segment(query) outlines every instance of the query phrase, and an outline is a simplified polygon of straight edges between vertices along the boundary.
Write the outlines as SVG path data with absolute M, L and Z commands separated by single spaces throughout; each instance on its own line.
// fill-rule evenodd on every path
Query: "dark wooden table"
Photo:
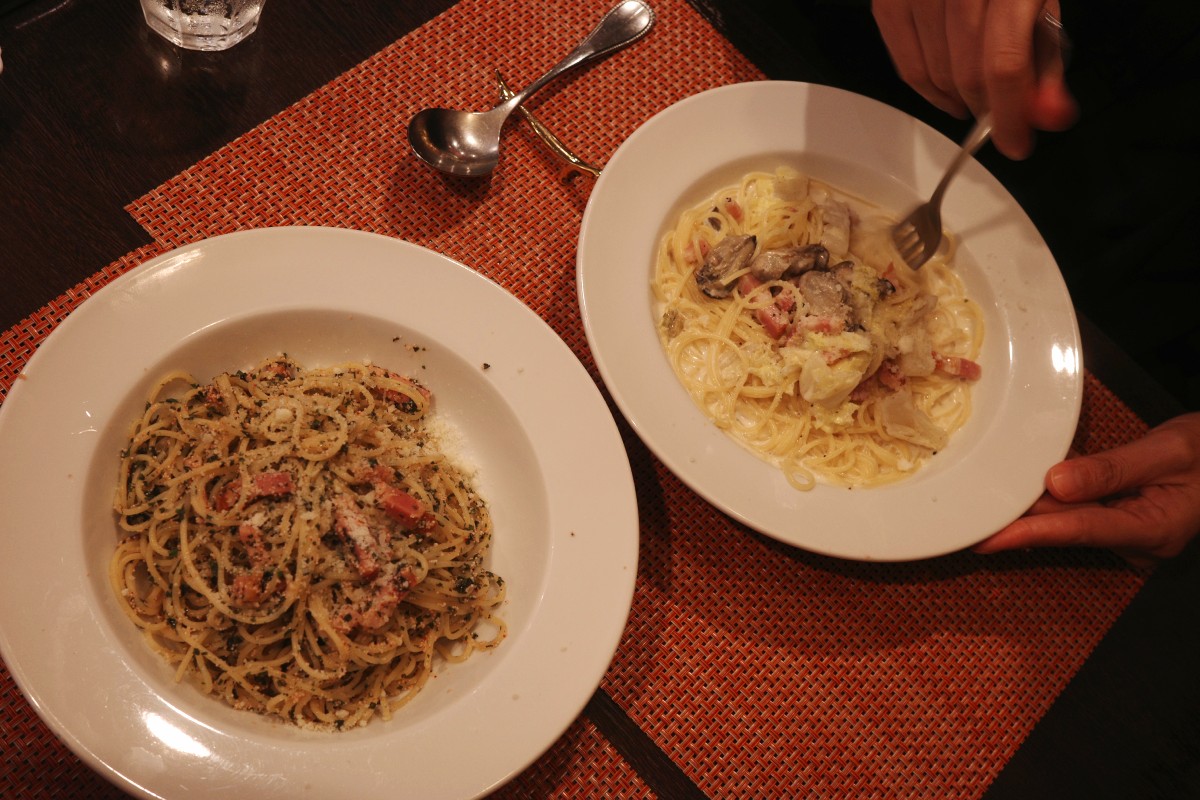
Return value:
M 0 329 L 10 327 L 95 271 L 151 239 L 123 206 L 454 4 L 449 0 L 356 0 L 352 3 L 270 0 L 258 33 L 227 54 L 202 54 L 177 51 L 146 30 L 136 0 L 7 0 L 0 15 L 0 42 L 5 68 L 0 81 Z M 1159 280 L 1160 305 L 1130 312 L 1164 318 L 1185 303 L 1194 306 L 1200 262 L 1194 242 L 1198 152 L 1193 126 L 1141 123 L 1147 108 L 1123 82 L 1126 55 L 1109 57 L 1114 36 L 1134 36 L 1142 28 L 1112 29 L 1083 21 L 1076 67 L 1085 116 L 1076 132 L 1042 139 L 1034 159 L 1015 165 L 987 152 L 981 158 L 1023 204 L 1055 252 L 1079 305 L 1087 367 L 1150 424 L 1155 424 L 1197 403 L 1196 314 L 1150 340 L 1113 310 L 1111 279 L 1084 275 L 1124 247 L 1137 286 Z M 987 797 L 1200 797 L 1200 557 L 1196 547 L 1158 569 L 991 788 Z M 769 77 L 833 84 L 884 100 L 956 137 L 965 128 L 930 108 L 896 79 L 863 2 L 832 1 L 692 0 L 693 4 Z M 662 796 L 675 796 L 687 783 L 622 714 L 599 699 L 586 712 Z M 1165 42 L 1145 69 L 1159 71 L 1163 102 L 1200 98 L 1185 42 L 1196 33 L 1196 12 L 1182 3 Z M 1116 208 L 1106 210 L 1088 176 L 1098 173 L 1116 190 Z

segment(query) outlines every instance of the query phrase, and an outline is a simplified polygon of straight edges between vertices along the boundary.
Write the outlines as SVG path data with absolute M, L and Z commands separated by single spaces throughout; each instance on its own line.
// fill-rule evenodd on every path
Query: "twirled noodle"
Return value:
M 501 643 L 506 627 L 496 613 L 505 596 L 504 581 L 484 568 L 493 532 L 489 512 L 462 469 L 441 452 L 443 438 L 428 417 L 432 395 L 417 382 L 375 366 L 356 364 L 305 370 L 286 357 L 266 360 L 251 371 L 220 374 L 208 385 L 198 385 L 185 373 L 169 373 L 157 383 L 121 457 L 115 507 L 124 535 L 110 563 L 110 581 L 128 615 L 153 649 L 202 690 L 238 708 L 280 717 L 307 728 L 338 729 L 363 725 L 377 715 L 385 719 L 414 696 L 430 676 L 435 654 L 454 662 Z
M 876 207 L 785 167 L 773 173 L 754 172 L 683 213 L 664 236 L 657 254 L 653 287 L 660 316 L 659 333 L 674 371 L 697 405 L 723 430 L 760 457 L 780 467 L 797 489 L 809 489 L 820 479 L 839 486 L 869 486 L 894 481 L 910 474 L 941 448 L 970 415 L 969 383 L 978 377 L 983 325 L 980 308 L 967 297 L 952 264 L 953 242 L 918 271 L 910 270 L 896 254 L 888 234 L 892 221 Z

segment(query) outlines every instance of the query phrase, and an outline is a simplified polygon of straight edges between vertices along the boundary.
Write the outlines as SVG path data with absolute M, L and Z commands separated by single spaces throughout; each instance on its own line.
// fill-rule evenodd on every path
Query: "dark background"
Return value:
M 262 31 L 225 55 L 174 50 L 145 29 L 136 0 L 0 0 L 0 44 L 7 67 L 0 77 L 0 213 L 20 223 L 0 231 L 0 270 L 11 287 L 0 301 L 0 328 L 7 328 L 48 299 L 147 240 L 147 235 L 111 199 L 138 197 L 453 4 L 448 0 L 375 0 L 310 4 L 305 22 L 276 0 L 263 12 Z M 1073 130 L 1040 136 L 1033 157 L 1013 163 L 986 146 L 978 158 L 1007 186 L 1045 236 L 1069 284 L 1091 349 L 1110 345 L 1092 322 L 1172 395 L 1177 404 L 1165 412 L 1200 408 L 1199 257 L 1194 235 L 1200 215 L 1200 137 L 1194 111 L 1200 96 L 1200 4 L 1176 0 L 1120 4 L 1111 0 L 1066 0 L 1062 14 L 1075 46 L 1067 80 L 1081 102 L 1082 116 Z M 899 107 L 957 140 L 967 125 L 933 108 L 897 79 L 864 0 L 692 0 L 693 4 L 770 77 L 836 85 Z M 104 54 L 78 52 L 62 44 L 97 39 L 94 30 L 122 46 Z M 283 51 L 262 45 L 273 37 L 286 37 L 299 47 Z

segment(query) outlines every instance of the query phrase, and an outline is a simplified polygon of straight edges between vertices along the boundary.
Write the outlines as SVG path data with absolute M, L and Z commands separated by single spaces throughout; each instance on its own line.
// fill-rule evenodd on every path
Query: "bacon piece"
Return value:
M 237 575 L 233 580 L 230 591 L 230 597 L 233 602 L 239 605 L 258 603 L 261 599 L 261 574 L 249 573 Z
M 366 518 L 353 499 L 345 495 L 339 494 L 333 500 L 335 530 L 352 546 L 356 561 L 356 568 L 361 576 L 366 579 L 373 579 L 381 571 L 377 550 L 378 544 L 368 525 Z
M 795 294 L 789 286 L 781 290 L 775 297 L 775 306 L 785 312 L 791 313 L 796 307 L 797 303 Z
M 906 382 L 906 377 L 900 371 L 899 367 L 894 360 L 888 359 L 881 364 L 880 368 L 876 373 L 881 384 L 894 391 L 903 387 Z
M 260 473 L 252 479 L 249 496 L 245 502 L 250 502 L 261 497 L 280 497 L 292 494 L 295 490 L 294 482 L 290 473 L 278 471 Z M 210 503 L 216 511 L 225 511 L 235 507 L 241 496 L 241 483 L 229 482 L 215 492 Z
M 842 361 L 848 357 L 854 352 L 845 348 L 831 348 L 826 350 L 821 351 L 821 357 L 827 365 L 834 365 Z
M 376 502 L 383 511 L 390 517 L 410 527 L 415 526 L 426 513 L 424 506 L 419 500 L 401 489 L 385 484 L 376 485 Z
M 979 364 L 967 358 L 956 356 L 944 356 L 934 353 L 937 370 L 949 376 L 956 377 L 970 381 L 978 380 L 981 376 L 982 370 Z
M 208 384 L 203 391 L 204 404 L 210 409 L 218 412 L 224 410 L 224 399 L 218 387 L 214 384 Z
M 878 386 L 878 380 L 874 374 L 859 383 L 852 391 L 848 398 L 848 400 L 854 403 L 861 403 L 868 399 L 871 395 L 874 387 Z
M 254 478 L 253 485 L 254 497 L 278 497 L 292 494 L 295 490 L 293 479 L 290 473 L 282 471 L 262 472 Z
M 756 309 L 756 318 L 763 327 L 768 336 L 773 339 L 779 339 L 788 332 L 790 321 L 787 312 L 774 305 Z
M 388 582 L 378 588 L 367 607 L 359 617 L 359 625 L 363 628 L 370 630 L 376 630 L 386 625 L 396 607 L 398 606 L 406 592 L 402 593 L 399 587 L 392 582 Z
M 378 366 L 372 365 L 369 370 L 373 375 L 380 376 L 399 383 L 411 389 L 424 398 L 427 402 L 432 400 L 432 392 L 415 380 Z M 414 401 L 410 395 L 398 390 L 372 387 L 372 394 L 411 413 L 416 410 Z
M 796 320 L 796 329 L 809 332 L 830 333 L 840 333 L 845 331 L 845 320 L 837 317 L 812 315 L 806 315 Z
M 295 377 L 295 365 L 284 358 L 278 358 L 262 365 L 257 372 L 257 377 L 261 380 L 288 380 Z
M 269 554 L 265 545 L 261 529 L 252 523 L 243 521 L 238 530 L 238 539 L 245 545 L 251 564 L 256 567 L 262 567 L 269 559 Z
M 394 474 L 388 467 L 381 465 L 353 471 L 355 479 L 370 483 L 375 491 L 375 504 L 391 518 L 406 525 L 410 528 L 416 526 L 426 514 L 427 510 L 421 501 L 396 485 Z
M 734 198 L 725 198 L 724 203 L 724 209 L 726 213 L 736 221 L 742 221 L 744 214 L 742 207 Z
M 747 297 L 764 283 L 751 273 L 746 273 L 739 278 L 737 286 L 738 290 L 743 297 Z
M 711 250 L 711 245 L 705 240 L 700 240 L 698 248 L 690 241 L 684 249 L 684 255 L 687 262 L 692 264 L 703 261 L 708 255 Z
M 225 511 L 235 506 L 240 496 L 240 485 L 232 482 L 225 485 L 215 492 L 211 500 L 211 504 L 214 509 L 218 511 Z
M 417 582 L 415 573 L 406 565 L 397 568 L 393 565 L 388 565 L 387 571 L 380 575 L 369 588 L 369 595 L 365 601 L 344 604 L 332 618 L 333 628 L 346 635 L 358 627 L 367 630 L 377 630 L 385 626 L 391 618 L 395 610 Z
M 907 382 L 907 377 L 902 373 L 898 364 L 894 359 L 885 359 L 874 373 L 863 380 L 852 392 L 849 398 L 852 402 L 859 403 L 863 402 L 874 394 L 895 392 L 903 388 Z
M 755 317 L 762 326 L 769 337 L 773 339 L 779 339 L 787 332 L 791 322 L 790 313 L 795 307 L 796 303 L 794 295 L 789 291 L 785 291 L 775 296 L 775 301 L 771 305 L 755 308 Z M 739 278 L 738 285 L 738 291 L 746 298 L 764 284 L 749 272 Z
M 268 580 L 264 571 L 256 570 L 252 572 L 240 574 L 234 577 L 229 592 L 231 601 L 237 606 L 258 605 L 266 598 L 277 593 L 284 583 L 278 577 L 273 577 Z

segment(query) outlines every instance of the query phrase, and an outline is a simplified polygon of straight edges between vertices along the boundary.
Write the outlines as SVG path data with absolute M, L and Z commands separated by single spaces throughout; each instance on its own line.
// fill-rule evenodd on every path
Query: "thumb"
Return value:
M 1078 104 L 1070 93 L 1060 77 L 1043 79 L 1037 86 L 1030 104 L 1031 122 L 1037 129 L 1049 131 L 1062 131 L 1071 127 L 1077 119 L 1079 114 Z
M 1144 486 L 1172 473 L 1179 468 L 1178 455 L 1169 441 L 1172 437 L 1161 437 L 1154 430 L 1144 437 L 1131 443 L 1104 452 L 1059 462 L 1048 471 L 1045 482 L 1046 487 L 1056 499 L 1069 503 L 1095 501 Z

